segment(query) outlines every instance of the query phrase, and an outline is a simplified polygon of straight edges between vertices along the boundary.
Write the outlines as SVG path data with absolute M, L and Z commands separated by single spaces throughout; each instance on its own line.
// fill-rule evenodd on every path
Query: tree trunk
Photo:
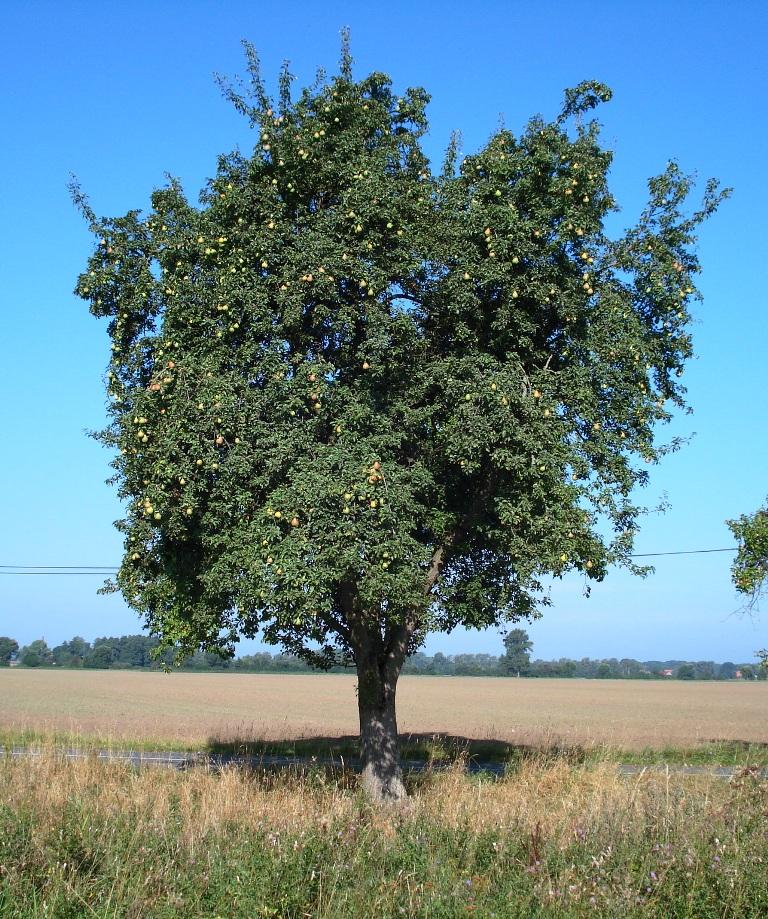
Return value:
M 415 618 L 405 614 L 400 622 L 390 624 L 382 636 L 378 610 L 368 617 L 361 610 L 356 586 L 353 578 L 342 580 L 339 589 L 338 601 L 348 628 L 347 635 L 356 665 L 362 765 L 362 789 L 371 800 L 391 803 L 407 798 L 400 767 L 398 737 L 395 707 L 396 686 L 416 625 Z
M 406 797 L 399 757 L 399 749 L 395 707 L 395 699 L 398 674 L 390 664 L 378 661 L 374 655 L 361 656 L 357 661 L 358 687 L 358 700 L 362 762 L 362 786 L 369 799 L 384 802 L 396 802 Z

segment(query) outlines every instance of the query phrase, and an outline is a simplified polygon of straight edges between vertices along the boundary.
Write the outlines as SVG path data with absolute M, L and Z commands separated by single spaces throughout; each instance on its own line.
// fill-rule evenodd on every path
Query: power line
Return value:
M 28 565 L 7 565 L 0 565 L 0 575 L 25 575 L 29 576 L 40 575 L 103 575 L 116 574 L 119 569 L 113 566 L 56 566 L 40 565 L 36 566 Z M 738 547 L 689 550 L 679 550 L 631 554 L 629 558 L 639 558 L 733 552 L 738 551 Z
M 0 575 L 38 576 L 44 575 L 55 576 L 99 575 L 104 576 L 117 573 L 117 569 L 112 569 L 108 571 L 63 571 L 59 570 L 43 571 L 14 571 L 0 570 Z
M 114 565 L 106 566 L 85 565 L 71 566 L 41 565 L 0 565 L 0 569 L 12 569 L 35 570 L 45 569 L 58 570 L 75 570 L 79 571 L 86 570 L 116 570 Z
M 682 550 L 662 552 L 643 553 L 630 555 L 631 558 L 635 558 L 659 556 L 702 554 L 724 552 L 733 552 L 738 551 L 738 547 L 731 547 L 727 548 L 690 550 Z
M 71 566 L 41 565 L 37 566 L 27 565 L 0 565 L 0 575 L 13 575 L 30 576 L 47 575 L 51 576 L 70 575 L 92 575 L 105 576 L 117 573 L 118 569 L 113 566 Z

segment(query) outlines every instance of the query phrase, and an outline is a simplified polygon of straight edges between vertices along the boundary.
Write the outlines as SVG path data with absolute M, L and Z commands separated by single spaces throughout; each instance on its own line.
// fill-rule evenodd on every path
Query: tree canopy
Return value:
M 525 629 L 517 628 L 509 631 L 504 638 L 505 653 L 501 660 L 501 665 L 503 672 L 519 676 L 528 674 L 530 670 L 530 653 L 534 645 Z
M 0 666 L 8 665 L 19 649 L 17 641 L 6 636 L 0 636 Z
M 739 544 L 738 552 L 732 567 L 732 580 L 738 591 L 748 597 L 748 602 L 753 606 L 757 604 L 768 583 L 768 507 L 763 507 L 751 515 L 743 515 L 737 519 L 728 521 L 728 525 Z
M 747 609 L 754 610 L 758 608 L 760 600 L 765 594 L 768 583 L 768 504 L 751 515 L 742 515 L 740 518 L 728 521 L 728 525 L 739 544 L 738 551 L 731 570 L 733 582 L 739 592 L 747 596 Z M 760 658 L 763 668 L 768 671 L 768 649 L 763 649 L 756 652 Z
M 723 197 L 711 180 L 699 211 L 685 213 L 692 181 L 673 163 L 649 182 L 649 202 L 636 225 L 616 240 L 605 235 L 604 217 L 617 208 L 606 181 L 612 155 L 600 143 L 598 123 L 584 116 L 612 94 L 596 81 L 568 90 L 562 114 L 552 122 L 535 116 L 519 135 L 498 129 L 480 151 L 463 157 L 453 141 L 441 169 L 434 171 L 422 149 L 429 95 L 419 87 L 398 94 L 382 72 L 355 81 L 346 44 L 339 73 L 290 98 L 291 75 L 285 69 L 276 101 L 268 96 L 253 48 L 247 44 L 250 90 L 223 87 L 259 135 L 253 152 L 224 154 L 195 206 L 175 179 L 152 194 L 150 211 L 99 219 L 77 186 L 72 190 L 96 237 L 95 250 L 76 288 L 96 316 L 108 318 L 113 351 L 108 373 L 111 422 L 101 439 L 115 451 L 115 480 L 125 504 L 125 553 L 116 584 L 156 634 L 186 653 L 196 648 L 232 650 L 239 636 L 261 636 L 320 667 L 352 659 L 358 668 L 361 698 L 391 699 L 394 726 L 394 687 L 403 660 L 432 631 L 513 621 L 535 614 L 543 577 L 575 569 L 600 580 L 612 563 L 628 566 L 640 508 L 633 496 L 662 452 L 652 433 L 685 398 L 679 376 L 691 352 L 689 303 L 697 298 L 695 230 Z

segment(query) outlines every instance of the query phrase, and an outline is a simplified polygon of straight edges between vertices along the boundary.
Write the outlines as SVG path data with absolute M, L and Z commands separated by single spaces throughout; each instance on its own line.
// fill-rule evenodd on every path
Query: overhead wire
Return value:
M 98 571 L 107 570 L 111 571 L 116 569 L 114 565 L 94 566 L 96 565 L 74 565 L 70 566 L 48 565 L 0 565 L 0 569 L 11 569 L 34 570 L 46 569 L 55 570 L 75 570 L 79 571 L 86 570 L 91 570 Z
M 710 549 L 688 550 L 681 550 L 633 554 L 628 557 L 635 558 L 661 556 L 700 554 L 727 552 L 733 552 L 738 551 L 738 547 L 729 547 L 727 548 Z
M 119 569 L 114 566 L 104 566 L 86 565 L 74 566 L 52 565 L 18 565 L 0 564 L 0 575 L 103 575 L 116 574 Z M 640 558 L 670 556 L 705 554 L 738 551 L 738 547 L 688 550 L 678 550 L 631 554 L 629 558 Z
M 28 576 L 45 575 L 99 575 L 103 576 L 117 573 L 118 568 L 114 566 L 92 566 L 88 565 L 76 566 L 41 565 L 0 565 L 0 575 L 24 575 Z

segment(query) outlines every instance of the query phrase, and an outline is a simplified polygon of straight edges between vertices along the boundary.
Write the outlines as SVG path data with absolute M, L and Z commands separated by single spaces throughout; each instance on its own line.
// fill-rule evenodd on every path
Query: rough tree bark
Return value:
M 339 598 L 346 622 L 358 677 L 358 705 L 360 729 L 362 769 L 362 787 L 369 798 L 376 801 L 394 802 L 406 797 L 400 764 L 395 702 L 397 683 L 414 626 L 413 620 L 406 617 L 399 623 L 382 632 L 378 614 L 367 615 L 361 610 L 355 584 L 350 579 L 341 585 Z
M 400 667 L 395 668 L 391 659 L 385 655 L 384 661 L 374 653 L 355 654 L 358 679 L 358 704 L 360 728 L 362 767 L 362 786 L 367 796 L 373 800 L 388 802 L 398 801 L 406 797 L 406 793 L 401 770 L 395 704 L 397 681 Z

